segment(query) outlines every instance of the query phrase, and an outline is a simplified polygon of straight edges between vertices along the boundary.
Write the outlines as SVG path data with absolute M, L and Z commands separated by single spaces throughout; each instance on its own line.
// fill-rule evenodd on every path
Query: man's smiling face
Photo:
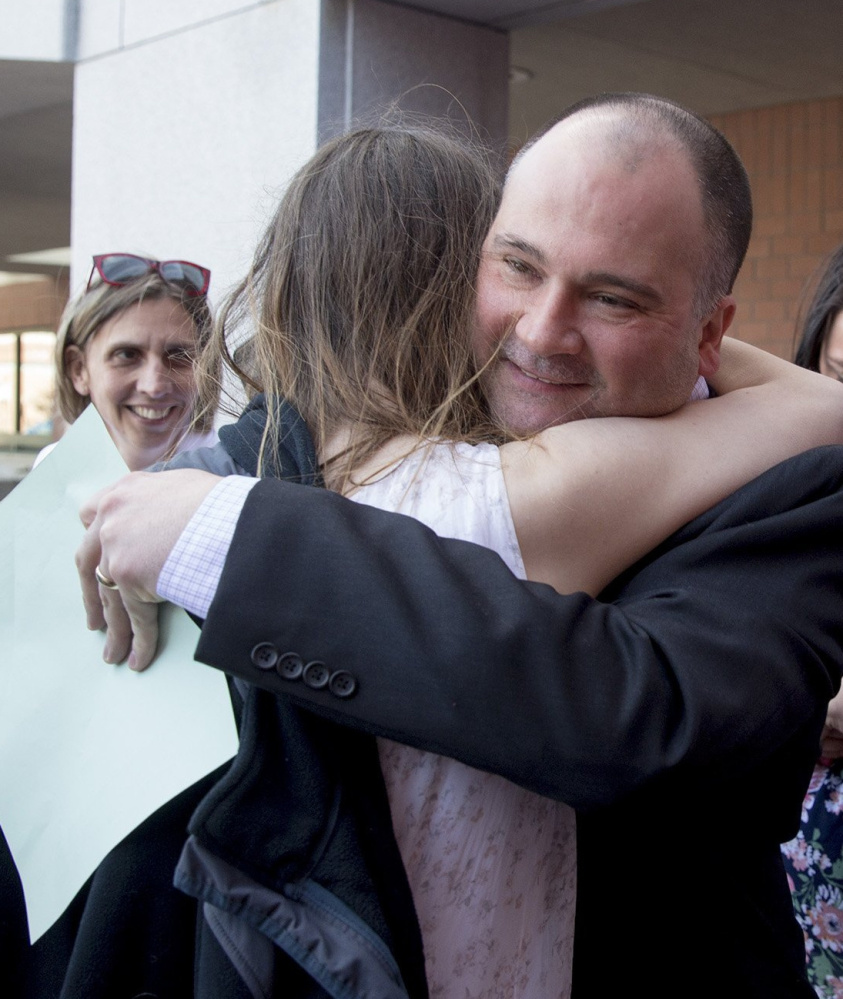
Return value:
M 698 374 L 709 375 L 717 369 L 719 341 L 734 312 L 731 298 L 725 298 L 703 318 L 697 314 L 695 298 L 708 244 L 698 182 L 685 153 L 669 140 L 619 146 L 606 138 L 606 117 L 581 115 L 563 121 L 538 141 L 513 167 L 505 188 L 501 207 L 485 243 L 478 279 L 478 299 L 473 342 L 478 364 L 490 363 L 482 379 L 495 419 L 513 434 L 529 434 L 576 418 L 617 415 L 656 415 L 672 411 L 687 400 Z

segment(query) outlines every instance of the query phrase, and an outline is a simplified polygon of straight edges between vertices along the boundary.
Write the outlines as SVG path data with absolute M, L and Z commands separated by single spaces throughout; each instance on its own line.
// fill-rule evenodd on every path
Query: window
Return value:
M 53 410 L 53 393 L 55 332 L 40 330 L 0 333 L 0 434 L 30 437 L 34 446 L 39 443 L 38 439 L 50 435 Z

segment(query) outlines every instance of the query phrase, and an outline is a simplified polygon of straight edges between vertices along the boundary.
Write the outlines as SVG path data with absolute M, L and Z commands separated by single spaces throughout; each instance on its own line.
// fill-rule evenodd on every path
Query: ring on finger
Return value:
M 102 587 L 113 590 L 118 588 L 118 584 L 112 579 L 103 573 L 99 565 L 95 569 L 95 576 L 98 582 Z

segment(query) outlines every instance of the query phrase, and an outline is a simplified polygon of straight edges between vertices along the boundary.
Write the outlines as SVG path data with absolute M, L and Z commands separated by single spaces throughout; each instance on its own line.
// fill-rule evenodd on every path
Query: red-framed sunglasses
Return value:
M 93 256 L 93 265 L 87 286 L 89 290 L 96 273 L 103 282 L 112 286 L 122 286 L 154 272 L 158 273 L 164 281 L 184 288 L 189 295 L 199 296 L 207 293 L 211 275 L 210 270 L 195 263 L 179 260 L 159 261 L 127 253 L 110 253 Z

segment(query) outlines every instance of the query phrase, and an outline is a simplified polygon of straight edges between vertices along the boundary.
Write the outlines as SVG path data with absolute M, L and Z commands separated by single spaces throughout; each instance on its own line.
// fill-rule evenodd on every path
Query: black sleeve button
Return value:
M 276 664 L 278 660 L 278 652 L 274 645 L 267 642 L 257 644 L 251 651 L 250 656 L 252 663 L 260 669 L 265 670 L 272 669 Z
M 276 671 L 283 679 L 292 680 L 296 680 L 301 677 L 304 669 L 304 663 L 300 656 L 293 652 L 289 652 L 280 657 L 276 665 Z
M 309 687 L 313 689 L 322 689 L 328 685 L 330 676 L 330 672 L 324 662 L 318 661 L 313 661 L 305 665 L 302 676 L 303 682 Z
M 333 673 L 330 678 L 329 685 L 329 689 L 332 694 L 339 698 L 348 698 L 354 695 L 358 686 L 356 678 L 349 672 L 345 670 L 340 670 Z

